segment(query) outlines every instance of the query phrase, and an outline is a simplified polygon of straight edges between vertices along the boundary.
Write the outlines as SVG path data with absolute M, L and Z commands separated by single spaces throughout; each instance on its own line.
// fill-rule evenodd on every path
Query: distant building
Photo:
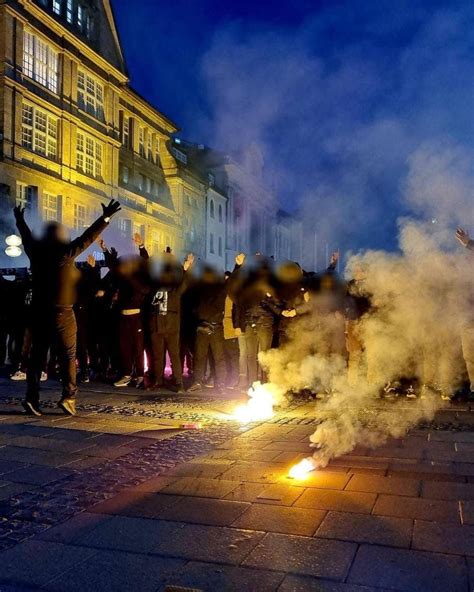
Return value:
M 111 198 L 120 199 L 123 209 L 112 225 L 117 231 L 113 238 L 120 250 L 133 250 L 132 234 L 140 231 L 152 252 L 157 253 L 170 245 L 179 255 L 188 248 L 188 233 L 193 231 L 195 238 L 201 236 L 204 246 L 204 224 L 199 225 L 200 218 L 204 219 L 206 192 L 204 185 L 193 186 L 187 179 L 176 176 L 176 157 L 169 153 L 167 145 L 177 126 L 131 89 L 109 0 L 0 0 L 0 201 L 28 206 L 30 220 L 60 220 L 77 234 L 101 212 L 100 203 Z M 182 224 L 187 218 L 196 224 L 196 228 Z

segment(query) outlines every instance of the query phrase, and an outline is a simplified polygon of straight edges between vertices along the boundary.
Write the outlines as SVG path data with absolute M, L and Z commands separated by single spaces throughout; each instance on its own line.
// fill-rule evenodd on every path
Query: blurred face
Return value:
M 64 225 L 55 222 L 50 224 L 46 226 L 44 234 L 44 238 L 50 241 L 61 243 L 68 243 L 70 239 L 69 234 L 67 229 Z

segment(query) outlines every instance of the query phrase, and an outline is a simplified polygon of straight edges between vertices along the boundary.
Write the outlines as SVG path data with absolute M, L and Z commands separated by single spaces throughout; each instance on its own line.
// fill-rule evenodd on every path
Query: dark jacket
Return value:
M 17 220 L 17 225 L 25 251 L 30 261 L 32 277 L 33 301 L 33 306 L 46 307 L 71 307 L 75 304 L 77 284 L 80 278 L 80 274 L 73 261 L 95 241 L 106 227 L 108 223 L 101 217 L 80 236 L 68 243 L 62 243 L 55 241 L 34 239 L 29 227 L 23 219 Z

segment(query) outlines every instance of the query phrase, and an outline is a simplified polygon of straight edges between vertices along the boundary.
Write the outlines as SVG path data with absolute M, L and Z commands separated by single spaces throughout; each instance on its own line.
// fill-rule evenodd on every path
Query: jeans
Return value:
M 33 316 L 31 351 L 27 369 L 27 400 L 35 404 L 39 404 L 40 377 L 46 363 L 49 346 L 55 345 L 57 353 L 62 384 L 62 399 L 74 399 L 77 393 L 76 366 L 76 341 L 77 327 L 75 315 L 72 307 L 56 307 L 50 310 L 37 310 Z
M 245 331 L 245 338 L 247 354 L 248 381 L 251 386 L 258 378 L 265 382 L 265 376 L 258 362 L 258 355 L 260 351 L 266 351 L 271 348 L 273 337 L 273 327 L 270 325 L 251 325 L 247 324 Z
M 239 341 L 237 337 L 232 339 L 226 339 L 224 342 L 224 347 L 226 371 L 226 383 L 228 386 L 232 386 L 236 385 L 239 379 Z
M 207 359 L 209 350 L 211 351 L 214 359 L 215 369 L 215 379 L 214 384 L 215 386 L 223 384 L 225 371 L 224 352 L 224 347 L 223 326 L 215 327 L 213 334 L 209 335 L 200 331 L 197 332 L 195 353 L 194 370 L 194 383 L 203 383 Z

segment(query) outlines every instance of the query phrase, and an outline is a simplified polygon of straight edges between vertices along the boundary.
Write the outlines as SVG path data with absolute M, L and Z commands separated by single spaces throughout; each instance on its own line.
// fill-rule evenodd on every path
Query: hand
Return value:
M 133 237 L 133 240 L 137 247 L 143 246 L 144 243 L 142 238 L 140 234 L 139 233 L 135 233 Z
M 310 300 L 310 295 L 309 291 L 305 291 L 303 297 L 305 302 L 308 303 Z
M 87 257 L 87 262 L 93 269 L 95 266 L 96 262 L 95 258 L 93 254 L 89 254 Z
M 102 238 L 98 240 L 97 243 L 99 247 L 103 252 L 107 251 L 107 247 L 105 242 Z
M 183 266 L 184 271 L 188 271 L 193 265 L 195 261 L 195 257 L 194 254 L 190 253 L 186 256 Z
M 118 250 L 113 247 L 112 246 L 109 250 L 110 256 L 113 258 L 117 258 L 118 256 Z
M 281 313 L 283 317 L 288 318 L 294 318 L 297 314 L 295 309 L 290 309 L 292 310 L 285 310 Z
M 334 266 L 336 266 L 340 256 L 340 252 L 338 250 L 334 252 L 333 252 L 331 256 L 330 264 Z
M 463 229 L 459 227 L 458 229 L 457 227 L 456 233 L 455 235 L 457 240 L 465 247 L 467 246 L 470 240 L 469 234 Z
M 121 209 L 120 203 L 117 201 L 112 199 L 109 203 L 108 205 L 102 204 L 101 204 L 103 211 L 103 217 L 106 218 L 110 218 L 115 214 Z
M 13 211 L 16 221 L 24 219 L 24 216 L 25 208 L 20 206 L 15 206 L 13 210 Z
M 240 266 L 243 265 L 244 262 L 246 257 L 244 253 L 241 253 L 237 255 L 235 259 L 235 263 Z
M 105 295 L 105 291 L 103 290 L 98 290 L 95 295 L 96 298 L 103 298 Z

